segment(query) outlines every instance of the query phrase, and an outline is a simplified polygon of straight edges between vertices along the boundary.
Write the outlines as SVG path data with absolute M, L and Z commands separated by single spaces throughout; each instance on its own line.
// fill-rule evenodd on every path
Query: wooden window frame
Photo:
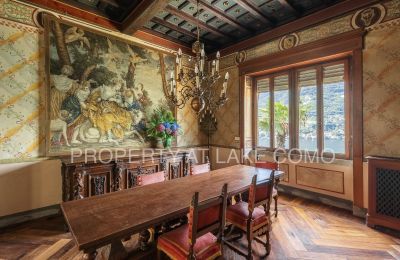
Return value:
M 274 104 L 274 84 L 275 78 L 284 75 L 288 75 L 289 105 L 289 149 L 295 149 L 301 152 L 315 153 L 320 157 L 344 159 L 350 159 L 351 155 L 350 128 L 350 114 L 351 116 L 350 104 L 349 63 L 347 57 L 339 59 L 301 66 L 291 68 L 253 77 L 253 119 L 253 133 L 256 148 L 271 151 L 278 149 L 275 145 Z M 323 100 L 323 68 L 343 63 L 344 67 L 344 83 L 345 95 L 344 100 L 345 122 L 345 153 L 333 153 L 322 152 L 324 149 L 324 132 L 323 127 L 324 123 Z M 314 69 L 316 72 L 317 102 L 317 152 L 301 149 L 299 146 L 299 121 L 298 117 L 299 113 L 299 76 L 301 72 Z M 257 82 L 265 79 L 269 80 L 270 128 L 270 146 L 260 146 L 258 138 L 258 87 Z
M 244 82 L 245 76 L 255 76 L 285 68 L 289 68 L 295 65 L 310 64 L 313 62 L 320 62 L 337 58 L 349 57 L 349 68 L 351 72 L 349 81 L 350 85 L 350 104 L 352 113 L 349 115 L 351 124 L 349 128 L 351 133 L 349 141 L 351 144 L 351 150 L 350 152 L 353 164 L 353 197 L 354 207 L 360 209 L 364 207 L 363 196 L 364 198 L 363 155 L 363 62 L 362 51 L 364 47 L 364 36 L 367 32 L 362 28 L 354 30 L 302 45 L 283 51 L 249 60 L 239 64 L 240 90 L 240 125 L 241 149 L 244 149 L 244 116 L 243 112 L 244 108 Z

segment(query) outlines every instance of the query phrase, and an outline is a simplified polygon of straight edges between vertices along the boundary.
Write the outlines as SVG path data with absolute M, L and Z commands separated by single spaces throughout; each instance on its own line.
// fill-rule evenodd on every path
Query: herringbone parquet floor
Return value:
M 326 206 L 305 200 L 286 196 L 280 196 L 279 217 L 274 219 L 272 235 L 272 251 L 268 259 L 321 259 L 325 260 L 332 259 L 400 259 L 400 239 L 390 236 L 364 226 L 364 220 L 355 217 L 346 211 Z M 0 259 L 79 259 L 83 256 L 76 248 L 70 234 L 64 231 L 63 221 L 61 217 L 55 217 L 44 220 L 35 221 L 2 231 L 0 235 Z M 266 251 L 254 241 L 254 258 L 258 259 Z M 245 259 L 226 248 L 224 254 L 224 259 Z M 98 259 L 107 259 L 109 247 L 99 249 Z M 129 249 L 135 248 L 136 240 L 134 236 L 131 240 L 125 242 L 125 246 Z M 238 244 L 245 247 L 246 241 L 239 241 Z

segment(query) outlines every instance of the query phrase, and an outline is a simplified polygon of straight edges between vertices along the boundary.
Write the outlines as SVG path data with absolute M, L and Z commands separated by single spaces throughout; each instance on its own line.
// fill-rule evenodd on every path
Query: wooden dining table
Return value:
M 93 259 L 96 255 L 96 249 L 111 243 L 111 254 L 125 254 L 121 240 L 132 235 L 170 220 L 184 215 L 188 212 L 192 195 L 198 190 L 200 202 L 220 195 L 223 184 L 228 183 L 228 195 L 233 196 L 249 189 L 252 177 L 257 173 L 257 182 L 261 184 L 270 180 L 271 170 L 242 165 L 237 165 L 212 171 L 204 174 L 189 176 L 122 191 L 62 203 L 61 208 L 70 231 L 79 250 L 83 250 L 87 259 Z M 275 178 L 280 178 L 284 172 L 275 171 Z

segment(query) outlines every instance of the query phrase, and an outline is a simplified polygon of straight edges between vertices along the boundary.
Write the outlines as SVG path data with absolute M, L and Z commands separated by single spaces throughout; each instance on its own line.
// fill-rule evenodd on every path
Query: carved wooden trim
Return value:
M 74 174 L 73 191 L 73 196 L 74 200 L 76 200 L 84 198 L 84 176 L 86 176 L 86 172 L 82 167 L 78 167 L 78 171 L 77 169 Z

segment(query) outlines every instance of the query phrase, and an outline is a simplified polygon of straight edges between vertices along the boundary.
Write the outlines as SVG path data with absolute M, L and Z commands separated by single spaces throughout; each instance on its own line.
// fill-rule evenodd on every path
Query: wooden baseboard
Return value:
M 353 211 L 353 202 L 351 201 L 338 198 L 327 195 L 322 194 L 297 188 L 284 185 L 279 185 L 278 190 L 280 192 L 307 199 L 314 201 L 331 206 L 344 209 L 349 211 Z
M 41 208 L 23 212 L 18 213 L 6 216 L 0 217 L 0 229 L 13 226 L 29 221 L 45 217 L 56 215 L 60 213 L 60 205 L 58 204 Z

